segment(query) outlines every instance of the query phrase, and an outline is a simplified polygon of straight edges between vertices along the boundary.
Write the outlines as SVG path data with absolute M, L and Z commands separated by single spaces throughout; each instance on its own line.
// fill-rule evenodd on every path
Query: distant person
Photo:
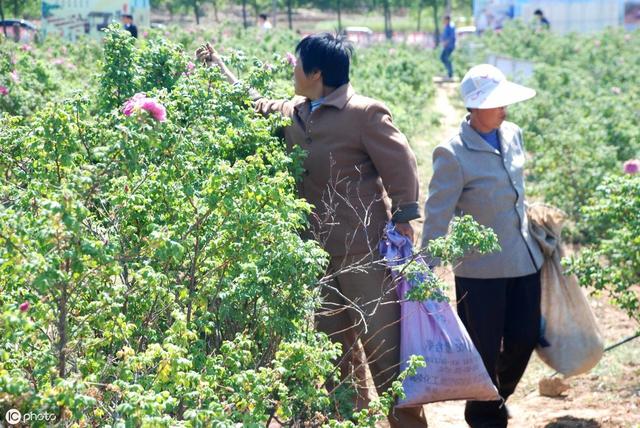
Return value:
M 135 38 L 139 37 L 138 36 L 138 30 L 136 26 L 133 22 L 133 16 L 129 14 L 123 14 L 122 16 L 122 20 L 124 25 L 124 29 L 130 32 L 131 36 Z
M 453 68 L 452 63 L 450 58 L 455 48 L 456 38 L 455 27 L 451 25 L 451 20 L 449 16 L 445 16 L 443 20 L 444 29 L 441 41 L 443 48 L 440 58 L 445 66 L 447 73 L 447 79 L 448 81 L 452 80 L 453 76 Z
M 270 30 L 274 27 L 273 26 L 269 20 L 269 19 L 268 15 L 263 13 L 259 15 L 259 28 L 266 31 Z
M 475 24 L 476 24 L 476 31 L 478 35 L 480 35 L 489 29 L 489 20 L 488 13 L 486 9 L 485 9 L 477 16 Z
M 538 29 L 539 28 L 549 30 L 550 28 L 550 23 L 543 13 L 542 10 L 538 9 L 534 12 L 534 15 L 537 20 Z
M 20 23 L 17 22 L 13 24 L 13 37 L 15 42 L 17 43 L 21 41 L 21 30 Z

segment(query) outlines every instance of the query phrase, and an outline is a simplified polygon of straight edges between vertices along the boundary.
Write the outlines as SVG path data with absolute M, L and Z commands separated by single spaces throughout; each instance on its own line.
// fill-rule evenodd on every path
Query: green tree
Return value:
M 432 7 L 433 18 L 434 22 L 434 33 L 435 47 L 439 46 L 440 40 L 440 31 L 439 12 L 440 0 L 426 0 L 426 5 Z
M 5 20 L 7 17 L 5 12 L 10 11 L 15 19 L 26 18 L 35 18 L 39 16 L 40 8 L 40 2 L 36 0 L 0 0 L 0 20 Z M 7 31 L 6 27 L 3 27 L 4 36 L 7 36 Z
M 293 31 L 293 16 L 292 18 L 293 13 L 294 1 L 292 0 L 286 0 L 287 17 L 288 23 L 288 28 Z
M 384 21 L 385 35 L 388 40 L 392 39 L 393 33 L 391 21 L 391 5 L 389 0 L 383 0 L 383 11 Z
M 5 20 L 4 7 L 3 0 L 0 0 L 0 17 L 3 21 Z M 7 35 L 7 31 L 6 26 L 3 26 L 3 30 L 5 38 Z

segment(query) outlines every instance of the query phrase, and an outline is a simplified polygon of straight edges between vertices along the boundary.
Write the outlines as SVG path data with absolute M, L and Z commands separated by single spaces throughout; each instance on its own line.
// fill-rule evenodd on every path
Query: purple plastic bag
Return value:
M 411 285 L 398 271 L 398 266 L 413 258 L 413 251 L 411 242 L 395 230 L 392 224 L 387 224 L 386 237 L 380 242 L 380 251 L 396 280 L 398 297 L 401 302 L 401 370 L 406 369 L 410 355 L 422 355 L 427 366 L 419 369 L 415 375 L 404 380 L 403 385 L 406 397 L 398 402 L 397 407 L 412 407 L 427 403 L 450 400 L 477 400 L 484 401 L 500 399 L 497 389 L 493 384 L 476 349 L 459 317 L 448 302 L 439 302 L 431 300 L 420 302 L 405 300 L 405 296 Z M 419 256 L 414 259 L 415 263 L 426 263 Z

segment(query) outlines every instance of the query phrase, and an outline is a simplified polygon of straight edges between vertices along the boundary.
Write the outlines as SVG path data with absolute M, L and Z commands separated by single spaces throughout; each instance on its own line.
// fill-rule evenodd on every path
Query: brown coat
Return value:
M 366 253 L 376 248 L 381 237 L 385 223 L 393 216 L 393 221 L 406 222 L 419 217 L 418 202 L 419 189 L 416 159 L 404 136 L 393 124 L 389 110 L 382 103 L 356 94 L 350 84 L 345 84 L 327 96 L 321 106 L 311 113 L 309 100 L 300 96 L 288 101 L 275 101 L 262 98 L 255 98 L 255 110 L 265 115 L 277 112 L 291 119 L 291 124 L 284 129 L 284 136 L 289 149 L 299 145 L 308 153 L 303 164 L 305 172 L 299 187 L 300 195 L 314 206 L 311 218 L 311 235 L 320 242 L 332 257 Z

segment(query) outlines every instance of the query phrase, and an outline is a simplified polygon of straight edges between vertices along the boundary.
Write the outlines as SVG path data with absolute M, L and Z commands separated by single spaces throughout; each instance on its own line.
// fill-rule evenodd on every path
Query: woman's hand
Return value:
M 207 66 L 210 66 L 214 64 L 224 70 L 226 67 L 222 58 L 211 44 L 207 42 L 199 47 L 195 52 L 197 60 Z
M 213 64 L 220 66 L 223 62 L 220 57 L 212 46 L 208 43 L 206 43 L 197 48 L 195 52 L 197 61 L 201 62 L 206 66 L 210 66 Z
M 231 84 L 235 84 L 237 80 L 236 76 L 227 68 L 218 52 L 213 48 L 209 42 L 200 46 L 195 52 L 197 61 L 203 63 L 206 67 L 210 67 L 211 65 L 215 65 L 219 67 L 222 73 Z
M 210 54 L 205 45 L 202 45 L 196 49 L 195 54 L 196 56 L 196 60 L 206 66 L 209 66 L 212 61 Z
M 395 230 L 402 235 L 408 238 L 413 245 L 414 242 L 414 232 L 412 226 L 408 223 L 396 223 L 395 226 Z

